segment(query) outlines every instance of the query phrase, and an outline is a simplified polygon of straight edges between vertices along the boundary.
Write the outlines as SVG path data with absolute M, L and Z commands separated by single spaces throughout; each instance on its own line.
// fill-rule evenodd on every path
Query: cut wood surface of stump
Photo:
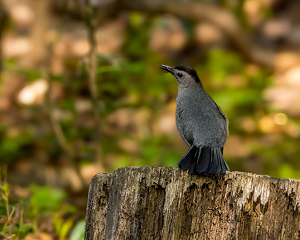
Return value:
M 274 178 L 245 172 L 230 172 L 224 175 L 216 176 L 192 176 L 177 168 L 140 166 L 142 167 L 128 167 L 118 169 L 111 173 L 99 173 L 92 179 L 89 190 L 86 223 L 85 240 L 104 239 L 108 240 L 127 239 L 162 239 L 166 240 L 187 239 L 263 239 L 300 239 L 300 180 Z

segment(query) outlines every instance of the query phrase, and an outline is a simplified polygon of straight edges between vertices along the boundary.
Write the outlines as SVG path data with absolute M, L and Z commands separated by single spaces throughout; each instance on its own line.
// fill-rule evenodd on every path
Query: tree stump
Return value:
M 167 240 L 178 239 L 214 239 L 218 240 L 225 239 L 300 239 L 300 180 L 282 179 L 242 172 L 230 172 L 225 175 L 215 176 L 192 176 L 177 168 L 140 166 L 142 167 L 128 167 L 118 169 L 111 173 L 99 173 L 92 179 L 89 190 L 86 223 L 85 240 L 104 239 L 108 240 L 127 239 L 163 239 Z

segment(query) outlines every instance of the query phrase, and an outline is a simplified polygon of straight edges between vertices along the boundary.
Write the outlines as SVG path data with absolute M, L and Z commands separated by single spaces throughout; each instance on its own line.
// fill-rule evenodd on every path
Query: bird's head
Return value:
M 159 67 L 163 70 L 172 74 L 178 83 L 179 85 L 187 87 L 188 86 L 195 85 L 200 85 L 202 86 L 201 82 L 197 74 L 197 73 L 192 67 L 188 66 L 178 66 L 172 67 L 164 65 L 162 65 Z

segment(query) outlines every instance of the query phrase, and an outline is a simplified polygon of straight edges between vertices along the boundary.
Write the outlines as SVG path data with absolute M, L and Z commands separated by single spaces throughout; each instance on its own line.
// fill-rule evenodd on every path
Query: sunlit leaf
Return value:
M 75 224 L 75 225 L 72 231 L 71 230 L 70 239 L 73 240 L 82 240 L 84 239 L 85 231 L 85 220 L 83 219 L 79 221 Z

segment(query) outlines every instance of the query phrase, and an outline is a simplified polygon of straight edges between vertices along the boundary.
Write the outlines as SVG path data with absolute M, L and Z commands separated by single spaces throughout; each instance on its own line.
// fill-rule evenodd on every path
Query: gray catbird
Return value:
M 223 148 L 228 136 L 228 121 L 225 115 L 211 97 L 206 93 L 198 76 L 196 71 L 192 68 L 188 66 L 179 66 L 171 67 L 162 64 L 160 68 L 172 74 L 178 83 L 178 92 L 176 104 L 176 122 L 179 133 L 185 142 L 190 148 L 188 152 L 184 155 L 178 163 L 179 168 L 183 170 L 189 170 L 189 174 L 193 175 L 204 174 L 219 174 L 230 170 L 223 157 Z

